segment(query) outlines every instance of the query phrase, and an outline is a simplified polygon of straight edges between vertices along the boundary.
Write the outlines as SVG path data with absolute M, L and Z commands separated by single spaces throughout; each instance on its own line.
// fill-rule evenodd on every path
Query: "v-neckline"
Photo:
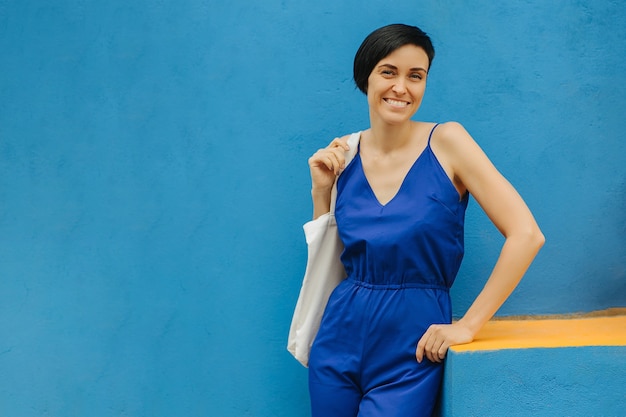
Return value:
M 382 208 L 386 207 L 396 199 L 401 192 L 408 177 L 422 157 L 426 152 L 430 145 L 429 141 L 428 141 L 425 148 L 421 151 L 408 170 L 405 174 L 398 188 L 393 196 L 386 202 L 382 203 L 371 185 L 364 168 L 363 163 L 360 152 L 360 141 L 358 146 L 359 146 L 356 157 L 357 156 L 359 161 L 360 169 L 368 189 L 370 193 L 378 205 Z

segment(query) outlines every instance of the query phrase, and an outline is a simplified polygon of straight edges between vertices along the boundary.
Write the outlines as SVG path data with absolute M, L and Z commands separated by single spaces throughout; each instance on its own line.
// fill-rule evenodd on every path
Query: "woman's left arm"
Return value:
M 458 123 L 450 122 L 441 126 L 437 136 L 437 151 L 458 187 L 469 191 L 504 237 L 505 241 L 493 270 L 484 287 L 466 313 L 459 321 L 448 325 L 431 325 L 418 343 L 416 353 L 417 361 L 421 362 L 425 356 L 433 362 L 440 362 L 444 359 L 449 346 L 471 342 L 477 333 L 492 317 L 512 292 L 519 282 L 543 244 L 545 239 L 533 216 L 521 197 L 513 187 L 498 171 L 465 129 Z

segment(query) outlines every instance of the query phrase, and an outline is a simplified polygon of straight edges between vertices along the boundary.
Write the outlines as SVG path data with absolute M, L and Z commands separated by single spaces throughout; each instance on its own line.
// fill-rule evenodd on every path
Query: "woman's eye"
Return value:
M 394 74 L 393 71 L 389 70 L 382 70 L 381 73 L 383 75 L 390 76 Z
M 423 78 L 421 74 L 417 73 L 411 74 L 410 78 L 417 80 L 421 80 Z

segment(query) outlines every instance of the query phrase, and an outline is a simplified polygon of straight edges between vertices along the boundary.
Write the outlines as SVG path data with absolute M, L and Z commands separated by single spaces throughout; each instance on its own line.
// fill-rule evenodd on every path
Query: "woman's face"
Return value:
M 370 110 L 370 118 L 389 124 L 398 124 L 409 120 L 419 108 L 425 91 L 427 74 L 429 62 L 426 52 L 420 47 L 408 44 L 397 49 L 376 64 L 368 79 L 367 97 Z

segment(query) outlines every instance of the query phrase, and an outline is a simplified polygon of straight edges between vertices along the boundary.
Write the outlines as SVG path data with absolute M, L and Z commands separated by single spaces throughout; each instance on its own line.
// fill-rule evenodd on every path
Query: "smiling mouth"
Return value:
M 410 104 L 409 103 L 405 101 L 401 101 L 388 98 L 385 98 L 384 101 L 394 107 L 396 107 L 403 108 L 408 106 Z

